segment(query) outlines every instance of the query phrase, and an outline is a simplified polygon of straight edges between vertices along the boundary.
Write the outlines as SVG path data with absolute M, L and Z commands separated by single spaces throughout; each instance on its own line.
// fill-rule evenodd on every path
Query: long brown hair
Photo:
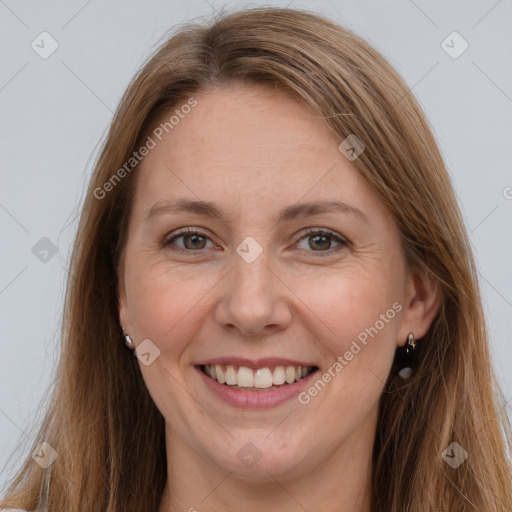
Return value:
M 194 23 L 182 27 L 156 51 L 131 82 L 116 112 L 93 173 L 83 207 L 71 261 L 62 328 L 62 348 L 50 402 L 31 451 L 47 441 L 60 456 L 45 471 L 28 455 L 0 506 L 33 509 L 41 502 L 49 512 L 105 511 L 110 512 L 157 511 L 167 477 L 164 420 L 147 391 L 135 356 L 123 346 L 119 324 L 116 274 L 125 244 L 130 207 L 135 188 L 136 166 L 103 194 L 97 192 L 143 143 L 162 114 L 193 95 L 233 80 L 273 85 L 309 105 L 322 117 L 340 142 L 353 133 L 366 147 L 354 164 L 373 187 L 392 215 L 409 261 L 424 268 L 436 280 L 443 302 L 429 331 L 422 340 L 418 370 L 407 382 L 398 377 L 396 359 L 381 398 L 373 458 L 373 510 L 381 512 L 428 511 L 460 511 L 511 512 L 512 504 L 510 454 L 510 426 L 499 387 L 491 367 L 485 321 L 472 251 L 447 172 L 427 119 L 405 83 L 379 53 L 351 31 L 317 15 L 294 9 L 256 8 L 220 16 L 210 24 Z M 468 453 L 468 459 L 455 470 L 445 462 L 441 454 L 454 441 Z

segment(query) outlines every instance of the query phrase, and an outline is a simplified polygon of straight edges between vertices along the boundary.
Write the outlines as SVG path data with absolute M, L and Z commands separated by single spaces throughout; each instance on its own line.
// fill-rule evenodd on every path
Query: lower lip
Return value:
M 276 389 L 268 391 L 241 391 L 220 383 L 206 375 L 199 367 L 196 367 L 204 382 L 210 390 L 230 405 L 243 409 L 266 409 L 274 407 L 298 395 L 308 384 L 318 370 L 316 370 L 300 380 L 291 384 L 288 384 Z

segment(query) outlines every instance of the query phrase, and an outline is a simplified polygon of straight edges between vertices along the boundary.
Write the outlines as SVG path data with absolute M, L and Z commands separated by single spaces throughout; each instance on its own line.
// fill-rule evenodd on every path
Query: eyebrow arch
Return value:
M 289 206 L 281 210 L 278 217 L 278 223 L 325 213 L 337 213 L 339 212 L 353 214 L 369 225 L 368 217 L 360 210 L 354 206 L 342 201 L 334 200 L 329 201 L 321 201 L 301 203 Z M 221 209 L 213 203 L 199 200 L 178 199 L 161 203 L 157 203 L 147 210 L 145 222 L 156 215 L 166 213 L 171 214 L 185 212 L 219 220 L 225 222 L 225 217 Z

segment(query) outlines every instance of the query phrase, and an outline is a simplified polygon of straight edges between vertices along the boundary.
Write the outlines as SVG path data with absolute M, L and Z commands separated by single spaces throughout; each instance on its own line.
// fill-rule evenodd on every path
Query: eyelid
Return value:
M 341 235 L 336 232 L 326 228 L 312 227 L 314 228 L 306 228 L 298 233 L 296 237 L 299 241 L 307 235 L 316 234 L 323 234 L 328 235 L 340 242 L 346 245 L 351 245 L 351 242 L 345 237 Z

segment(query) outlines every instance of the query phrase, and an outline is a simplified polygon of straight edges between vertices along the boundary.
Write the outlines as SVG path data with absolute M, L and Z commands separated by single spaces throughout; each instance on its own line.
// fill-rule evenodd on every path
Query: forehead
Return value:
M 161 140 L 152 135 L 156 145 L 141 162 L 136 194 L 138 207 L 148 208 L 158 201 L 186 196 L 197 199 L 209 199 L 226 203 L 231 201 L 239 207 L 246 203 L 258 208 L 271 207 L 276 201 L 288 203 L 308 199 L 331 198 L 342 193 L 346 199 L 376 199 L 369 185 L 360 177 L 356 167 L 337 150 L 339 142 L 323 120 L 308 106 L 269 86 L 232 84 L 205 93 L 191 95 L 196 104 L 193 108 L 183 108 L 187 99 L 162 116 L 158 123 Z

